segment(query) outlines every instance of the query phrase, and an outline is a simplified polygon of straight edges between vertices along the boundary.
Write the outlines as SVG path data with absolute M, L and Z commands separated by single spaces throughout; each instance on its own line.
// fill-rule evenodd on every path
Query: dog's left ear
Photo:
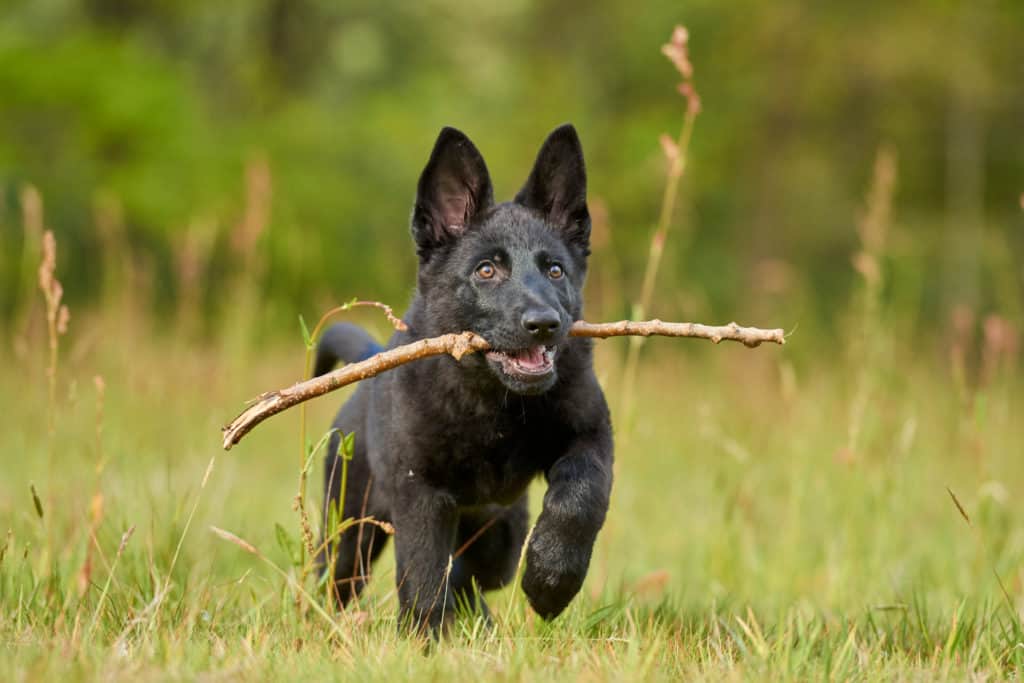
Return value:
M 584 248 L 588 248 L 591 223 L 586 201 L 586 175 L 582 147 L 575 129 L 571 124 L 565 124 L 554 130 L 542 145 L 532 170 L 526 182 L 514 199 L 517 203 L 537 211 L 554 227 L 564 231 L 569 239 Z

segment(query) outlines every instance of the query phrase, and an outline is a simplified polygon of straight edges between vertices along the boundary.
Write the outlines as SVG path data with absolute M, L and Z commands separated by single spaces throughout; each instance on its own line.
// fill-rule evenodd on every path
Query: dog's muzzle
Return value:
M 500 365 L 502 372 L 520 381 L 527 381 L 544 378 L 554 371 L 555 346 L 535 345 L 525 348 L 511 351 L 491 350 L 486 353 L 487 359 Z

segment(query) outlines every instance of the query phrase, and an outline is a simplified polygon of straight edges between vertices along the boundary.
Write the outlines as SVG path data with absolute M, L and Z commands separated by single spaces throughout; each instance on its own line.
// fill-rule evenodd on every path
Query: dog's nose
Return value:
M 534 338 L 543 339 L 547 338 L 555 334 L 560 328 L 561 322 L 557 312 L 551 309 L 529 309 L 524 313 L 521 321 L 524 329 Z

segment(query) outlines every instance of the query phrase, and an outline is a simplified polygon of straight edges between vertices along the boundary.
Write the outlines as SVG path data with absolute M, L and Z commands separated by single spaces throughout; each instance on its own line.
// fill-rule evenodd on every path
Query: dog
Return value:
M 450 622 L 457 606 L 490 616 L 481 593 L 503 587 L 515 577 L 528 531 L 527 487 L 540 474 L 548 480 L 542 510 L 529 537 L 521 585 L 533 609 L 546 620 L 560 615 L 583 585 L 597 534 L 605 521 L 612 484 L 613 441 L 609 410 L 593 369 L 591 340 L 569 336 L 570 325 L 582 315 L 591 223 L 586 201 L 586 174 L 581 144 L 573 125 L 556 128 L 544 142 L 526 182 L 512 201 L 495 204 L 490 177 L 482 155 L 466 135 L 448 126 L 441 131 L 419 180 L 410 226 L 418 257 L 417 287 L 404 320 L 408 329 L 392 335 L 388 348 L 447 333 L 471 330 L 488 341 L 492 350 L 455 359 L 445 355 L 419 360 L 362 382 L 337 415 L 326 461 L 324 516 L 341 501 L 337 519 L 372 517 L 393 524 L 400 623 L 435 633 Z M 345 531 L 319 559 L 324 571 L 333 566 L 334 593 L 342 607 L 359 594 L 388 537 L 376 526 L 365 524 Z M 315 374 L 329 372 L 337 362 L 361 361 L 382 349 L 363 329 L 344 323 L 330 327 L 317 346 Z M 344 478 L 338 450 L 340 435 L 354 433 L 354 450 Z

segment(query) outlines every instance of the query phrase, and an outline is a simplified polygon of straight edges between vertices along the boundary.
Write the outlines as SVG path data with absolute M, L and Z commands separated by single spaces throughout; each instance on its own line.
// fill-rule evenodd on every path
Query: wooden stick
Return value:
M 672 323 L 655 319 L 643 322 L 624 320 L 611 323 L 590 323 L 578 320 L 570 329 L 570 336 L 600 338 L 620 336 L 651 336 L 686 337 L 707 339 L 716 344 L 724 340 L 739 342 L 750 348 L 756 347 L 765 342 L 785 344 L 784 329 L 772 329 L 768 330 L 750 327 L 743 327 L 734 322 L 721 326 L 710 326 L 697 323 Z
M 262 421 L 293 406 L 412 361 L 433 356 L 448 354 L 458 360 L 467 354 L 490 349 L 488 342 L 473 332 L 461 332 L 424 339 L 381 352 L 363 361 L 349 364 L 321 376 L 297 383 L 287 388 L 260 395 L 249 407 L 223 428 L 223 448 L 227 451 Z M 734 322 L 723 326 L 711 326 L 695 323 L 674 323 L 655 320 L 641 322 L 624 320 L 616 322 L 596 324 L 578 320 L 570 329 L 570 336 L 598 338 L 621 336 L 651 336 L 688 337 L 708 339 L 716 344 L 724 340 L 740 342 L 749 347 L 755 347 L 764 342 L 785 344 L 784 330 L 780 329 L 769 330 L 740 326 Z

